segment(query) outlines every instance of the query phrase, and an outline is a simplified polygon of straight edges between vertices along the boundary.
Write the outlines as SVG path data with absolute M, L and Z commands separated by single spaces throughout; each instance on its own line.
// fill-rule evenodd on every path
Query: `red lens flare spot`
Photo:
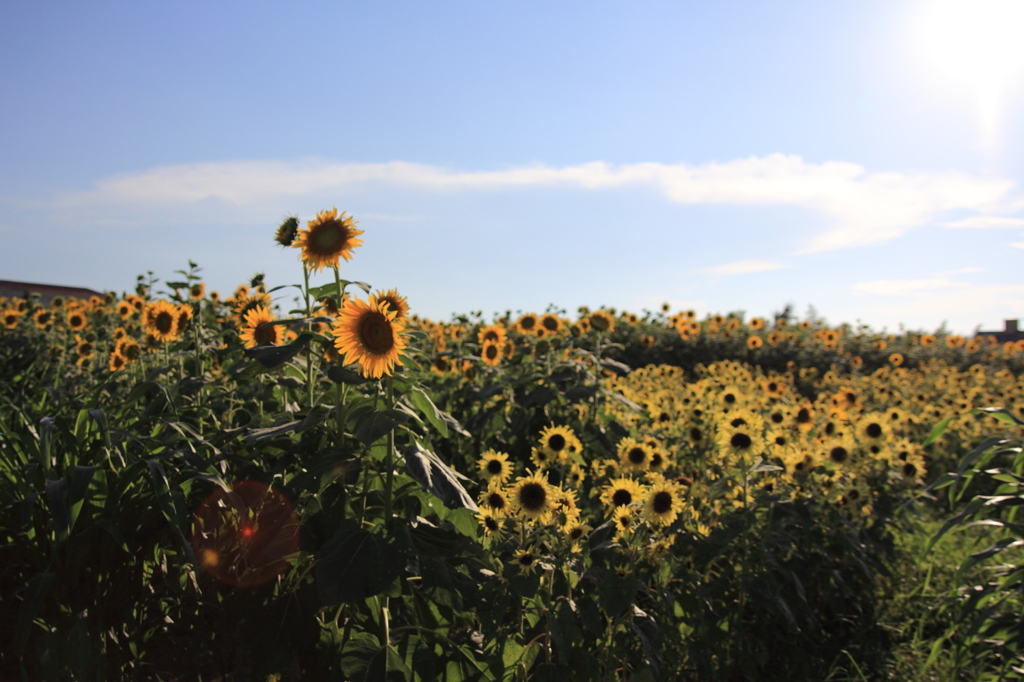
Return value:
M 299 539 L 299 520 L 292 504 L 283 494 L 263 483 L 252 481 L 241 481 L 233 484 L 228 492 L 219 488 L 201 504 L 194 518 L 191 543 L 201 566 L 217 579 L 230 585 L 249 586 L 264 583 L 285 570 L 298 549 Z

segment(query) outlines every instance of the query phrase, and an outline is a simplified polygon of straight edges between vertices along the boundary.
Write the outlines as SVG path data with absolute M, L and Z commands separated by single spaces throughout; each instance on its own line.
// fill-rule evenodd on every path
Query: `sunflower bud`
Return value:
M 280 225 L 276 232 L 275 241 L 280 245 L 284 247 L 290 247 L 298 234 L 299 225 L 298 218 L 294 216 L 290 216 Z

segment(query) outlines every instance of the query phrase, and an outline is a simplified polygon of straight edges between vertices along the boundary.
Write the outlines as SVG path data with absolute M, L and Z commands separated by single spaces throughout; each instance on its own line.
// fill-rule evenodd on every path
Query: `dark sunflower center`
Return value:
M 829 454 L 831 460 L 837 463 L 841 463 L 845 461 L 848 457 L 849 453 L 843 446 L 837 446 L 832 448 Z
M 660 454 L 654 453 L 651 458 L 650 466 L 653 468 L 657 468 L 661 466 L 663 460 Z
M 785 446 L 786 444 L 786 438 L 783 436 L 776 436 L 775 441 L 776 445 L 781 446 Z
M 781 424 L 784 420 L 783 414 L 779 412 L 771 414 L 770 419 L 774 424 Z
M 503 465 L 501 461 L 496 459 L 491 459 L 487 464 L 487 472 L 493 475 L 497 475 L 501 473 L 504 469 Z
M 559 325 L 558 320 L 552 317 L 545 317 L 542 322 L 544 328 L 550 331 L 557 331 Z
M 361 343 L 371 354 L 382 355 L 391 351 L 394 346 L 394 336 L 390 321 L 382 313 L 371 311 L 361 315 L 358 323 L 357 334 Z
M 163 311 L 158 313 L 154 319 L 154 327 L 162 334 L 169 334 L 173 331 L 175 323 L 174 317 L 170 312 Z
M 265 323 L 257 326 L 253 331 L 253 337 L 257 345 L 272 345 L 277 343 L 277 326 Z
M 774 382 L 770 382 L 767 387 L 768 392 L 776 392 L 778 389 L 778 384 Z
M 70 326 L 75 327 L 82 326 L 84 323 L 84 319 L 77 315 L 75 315 L 70 318 Z M 17 318 L 11 317 L 7 319 L 12 320 Z
M 495 518 L 489 516 L 485 518 L 484 522 L 487 529 L 492 532 L 496 532 L 499 528 L 499 524 Z
M 486 345 L 484 353 L 487 360 L 493 360 L 497 358 L 499 354 L 499 351 L 496 345 Z
M 569 532 L 569 538 L 573 541 L 579 540 L 583 534 L 583 527 L 573 527 Z
M 873 438 L 877 439 L 881 436 L 883 432 L 881 426 L 876 423 L 870 423 L 866 428 L 866 433 L 869 438 Z
M 652 505 L 654 512 L 658 514 L 665 514 L 671 510 L 673 501 L 671 493 L 664 491 L 660 491 L 654 495 Z
M 348 229 L 337 220 L 329 220 L 312 228 L 307 242 L 309 250 L 315 254 L 329 256 L 338 254 L 343 250 L 349 236 Z
M 525 509 L 529 511 L 537 511 L 543 508 L 547 500 L 547 494 L 544 486 L 538 483 L 531 482 L 522 486 L 519 493 L 519 504 Z
M 521 321 L 520 326 L 524 329 L 529 330 L 534 328 L 536 324 L 536 319 L 531 317 L 526 317 Z
M 518 558 L 518 563 L 524 566 L 531 566 L 534 562 L 534 556 L 530 553 L 525 553 Z
M 828 435 L 832 435 L 835 431 L 835 424 L 831 422 L 830 422 L 826 425 L 825 429 L 825 433 Z
M 560 434 L 554 434 L 549 437 L 547 442 L 549 449 L 555 452 L 559 452 L 565 448 L 566 444 L 566 440 L 564 436 Z
M 690 430 L 690 437 L 691 441 L 695 442 L 699 442 L 702 438 L 702 434 L 701 430 L 697 427 L 692 427 Z
M 729 393 L 724 396 L 724 400 L 727 404 L 731 404 L 736 402 L 736 398 L 734 394 L 730 393 Z
M 735 434 L 730 438 L 730 443 L 734 448 L 741 449 L 748 449 L 752 444 L 752 440 L 750 436 L 744 433 L 740 432 Z
M 906 477 L 911 477 L 916 475 L 917 470 L 915 465 L 911 463 L 905 463 L 902 468 L 903 475 Z
M 505 508 L 506 504 L 506 501 L 503 495 L 497 492 L 491 492 L 487 498 L 487 503 L 491 508 L 500 510 Z
M 734 428 L 747 425 L 747 422 L 743 418 L 737 417 L 730 422 L 731 426 Z
M 646 453 L 643 449 L 638 447 L 633 447 L 635 448 L 630 449 L 627 456 L 630 462 L 634 464 L 639 464 L 643 463 L 646 459 Z
M 619 488 L 614 492 L 611 498 L 612 501 L 615 506 L 622 506 L 631 504 L 633 499 L 632 494 L 627 490 Z
M 800 423 L 806 423 L 810 422 L 811 418 L 809 410 L 805 408 L 801 408 L 797 414 L 796 421 Z
M 850 501 L 854 501 L 858 500 L 860 496 L 860 492 L 856 489 L 851 489 L 847 494 L 847 496 Z

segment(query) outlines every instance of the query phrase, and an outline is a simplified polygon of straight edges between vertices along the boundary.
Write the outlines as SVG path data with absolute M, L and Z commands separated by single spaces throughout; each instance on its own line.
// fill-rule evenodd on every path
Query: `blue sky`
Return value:
M 831 323 L 862 321 L 876 329 L 999 328 L 1004 317 L 1024 317 L 1024 70 L 1024 52 L 1013 32 L 1024 23 L 1024 3 L 904 1 L 770 2 L 177 2 L 0 2 L 0 278 L 127 291 L 147 269 L 166 281 L 191 258 L 203 267 L 208 285 L 225 293 L 259 270 L 273 286 L 302 280 L 296 254 L 273 245 L 273 228 L 289 213 L 306 220 L 332 205 L 353 215 L 366 234 L 342 277 L 400 290 L 419 314 L 443 320 L 455 312 L 610 306 L 637 311 L 669 301 L 675 309 L 767 315 L 790 303 L 801 316 L 811 305 Z

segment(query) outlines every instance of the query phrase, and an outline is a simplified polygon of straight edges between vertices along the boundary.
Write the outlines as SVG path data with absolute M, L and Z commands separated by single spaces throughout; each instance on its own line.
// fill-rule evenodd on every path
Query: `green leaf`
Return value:
M 358 441 L 366 445 L 372 444 L 400 425 L 408 422 L 410 418 L 409 414 L 396 410 L 375 410 L 360 417 L 357 423 L 354 435 Z
M 321 423 L 330 412 L 330 408 L 318 404 L 302 419 L 270 427 L 252 430 L 245 437 L 246 444 L 253 444 L 261 442 L 294 432 L 299 433 L 314 427 Z
M 952 417 L 948 417 L 936 423 L 927 439 L 922 443 L 922 447 L 926 446 L 938 440 L 946 431 L 953 418 Z
M 358 385 L 371 381 L 371 379 L 365 377 L 360 373 L 348 367 L 343 367 L 332 365 L 328 367 L 327 374 L 330 380 L 336 383 Z
M 51 588 L 55 575 L 51 572 L 44 572 L 35 575 L 28 585 L 24 599 L 19 607 L 15 627 L 14 640 L 15 650 L 19 656 L 23 656 L 31 631 L 32 624 Z
M 989 407 L 985 408 L 979 408 L 972 410 L 972 414 L 988 414 L 1001 421 L 1020 426 L 1024 426 L 1024 420 L 1020 419 L 1004 408 L 996 407 Z
M 265 368 L 272 369 L 284 364 L 292 359 L 308 345 L 302 338 L 292 343 L 285 345 L 276 345 L 258 346 L 254 348 L 245 349 L 245 355 L 249 358 L 258 362 Z
M 68 505 L 68 479 L 63 477 L 56 480 L 47 480 L 45 484 L 45 490 L 48 506 L 50 510 L 53 527 L 59 541 L 65 539 L 70 530 L 70 511 Z
M 414 443 L 402 451 L 408 473 L 426 489 L 450 507 L 463 507 L 476 512 L 478 508 L 473 499 L 458 480 L 470 480 L 447 465 L 434 453 L 424 448 L 418 443 Z
M 322 605 L 326 606 L 357 602 L 385 591 L 404 569 L 406 563 L 395 538 L 387 538 L 360 528 L 356 521 L 349 519 L 342 523 L 334 535 L 322 548 L 317 558 L 315 574 Z
M 447 423 L 439 410 L 429 396 L 422 389 L 417 386 L 413 386 L 407 395 L 409 399 L 413 404 L 439 432 L 443 438 L 447 438 L 449 434 Z

